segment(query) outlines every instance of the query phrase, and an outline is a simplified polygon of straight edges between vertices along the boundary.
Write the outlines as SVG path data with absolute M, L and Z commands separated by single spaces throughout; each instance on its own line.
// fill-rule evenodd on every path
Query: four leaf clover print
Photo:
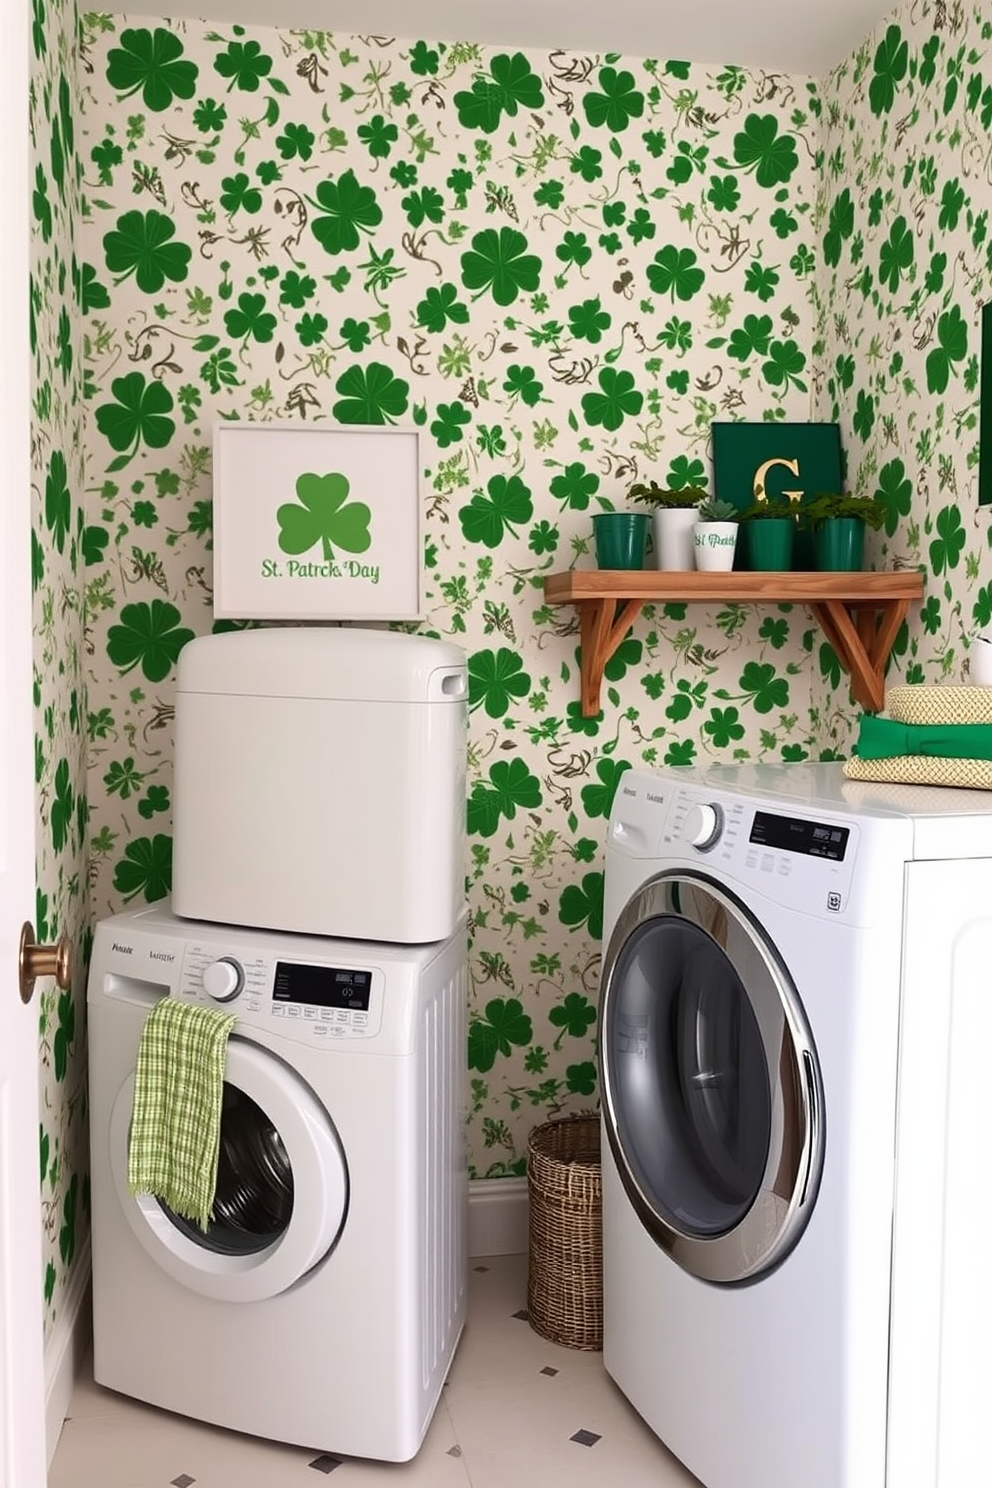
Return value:
M 119 275 L 118 284 L 133 273 L 139 288 L 148 294 L 158 294 L 167 280 L 181 282 L 187 278 L 192 251 L 186 244 L 170 242 L 176 231 L 174 223 L 166 216 L 154 209 L 146 213 L 136 210 L 125 213 L 118 221 L 116 230 L 106 234 L 103 241 L 106 266 L 111 273 Z
M 328 254 L 335 255 L 358 248 L 361 242 L 360 231 L 370 235 L 382 220 L 382 212 L 372 188 L 360 185 L 353 170 L 348 169 L 336 180 L 325 180 L 316 188 L 316 199 L 310 204 L 317 210 L 310 223 L 313 235 Z

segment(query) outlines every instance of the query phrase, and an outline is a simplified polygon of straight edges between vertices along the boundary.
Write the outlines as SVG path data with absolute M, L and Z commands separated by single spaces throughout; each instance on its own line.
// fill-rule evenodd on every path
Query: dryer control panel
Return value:
M 807 913 L 844 917 L 850 905 L 853 874 L 859 846 L 858 823 L 783 802 L 781 808 L 775 803 L 630 771 L 621 778 L 610 821 L 608 851 L 656 861 L 659 870 L 675 862 L 692 865 Z

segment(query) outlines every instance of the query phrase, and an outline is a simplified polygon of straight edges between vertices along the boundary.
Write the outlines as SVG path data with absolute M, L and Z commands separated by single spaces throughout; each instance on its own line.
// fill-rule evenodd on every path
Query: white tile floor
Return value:
M 519 1315 L 526 1307 L 526 1257 L 512 1256 L 471 1261 L 469 1320 L 429 1433 L 417 1458 L 409 1464 L 387 1465 L 334 1456 L 331 1441 L 323 1453 L 280 1445 L 210 1427 L 135 1402 L 84 1380 L 76 1388 L 49 1475 L 49 1488 L 283 1488 L 316 1483 L 306 1472 L 334 1476 L 334 1488 L 376 1488 L 402 1483 L 411 1488 L 594 1488 L 698 1488 L 697 1482 L 646 1428 L 604 1371 L 601 1355 L 562 1348 L 542 1340 Z

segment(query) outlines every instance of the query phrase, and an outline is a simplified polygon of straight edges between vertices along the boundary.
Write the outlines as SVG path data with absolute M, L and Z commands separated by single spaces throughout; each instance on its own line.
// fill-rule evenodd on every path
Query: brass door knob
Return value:
M 67 989 L 70 984 L 72 945 L 69 939 L 63 935 L 56 944 L 37 944 L 32 924 L 25 922 L 22 927 L 19 946 L 18 967 L 18 978 L 21 1001 L 27 1003 L 32 999 L 36 978 L 44 976 L 54 976 L 60 989 Z

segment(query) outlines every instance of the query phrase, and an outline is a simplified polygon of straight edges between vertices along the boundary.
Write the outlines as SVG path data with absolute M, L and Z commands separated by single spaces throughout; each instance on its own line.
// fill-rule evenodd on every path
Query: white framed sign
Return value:
M 421 617 L 422 546 L 419 489 L 419 441 L 416 429 L 335 426 L 315 427 L 280 423 L 216 423 L 213 446 L 214 560 L 213 608 L 216 618 L 322 620 L 413 620 Z

